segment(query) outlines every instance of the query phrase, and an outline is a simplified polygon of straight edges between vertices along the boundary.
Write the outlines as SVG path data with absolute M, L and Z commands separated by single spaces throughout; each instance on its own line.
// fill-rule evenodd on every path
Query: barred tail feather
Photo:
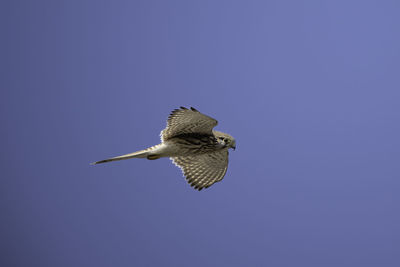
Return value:
M 159 158 L 155 152 L 154 150 L 155 150 L 161 145 L 158 145 L 139 151 L 128 154 L 123 155 L 95 162 L 91 163 L 91 165 L 95 165 L 97 164 L 109 162 L 122 160 L 134 158 L 142 158 L 155 159 Z

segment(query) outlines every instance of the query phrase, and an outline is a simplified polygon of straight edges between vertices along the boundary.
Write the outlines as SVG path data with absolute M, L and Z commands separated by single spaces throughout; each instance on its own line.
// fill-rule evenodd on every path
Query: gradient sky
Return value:
M 0 233 L 1 266 L 265 266 L 303 266 L 396 267 L 400 265 L 400 1 L 134 1 L 6 1 L 0 3 L 1 44 L 0 83 L 1 156 Z M 136 159 L 94 166 L 90 162 L 135 151 L 158 143 L 160 132 L 170 111 L 180 106 L 192 106 L 220 121 L 217 129 L 231 134 L 237 141 L 237 150 L 230 153 L 230 164 L 225 179 L 200 193 L 192 189 L 169 159 L 151 161 Z

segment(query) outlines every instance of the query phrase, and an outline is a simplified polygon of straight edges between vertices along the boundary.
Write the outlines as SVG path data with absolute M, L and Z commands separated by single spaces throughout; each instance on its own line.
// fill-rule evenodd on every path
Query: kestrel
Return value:
M 181 169 L 189 184 L 199 191 L 212 185 L 222 180 L 226 173 L 228 165 L 228 149 L 232 147 L 235 151 L 236 145 L 235 139 L 228 134 L 213 130 L 218 122 L 214 119 L 201 113 L 193 107 L 189 108 L 181 107 L 172 111 L 168 118 L 166 128 L 160 132 L 161 143 L 147 149 L 124 155 L 95 162 L 92 164 L 96 164 L 133 158 L 146 158 L 150 160 L 154 160 L 163 157 L 170 157 L 173 163 Z

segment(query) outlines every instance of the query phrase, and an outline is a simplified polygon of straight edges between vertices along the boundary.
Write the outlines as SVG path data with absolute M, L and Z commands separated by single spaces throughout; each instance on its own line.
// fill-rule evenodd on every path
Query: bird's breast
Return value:
M 214 136 L 210 135 L 192 134 L 185 134 L 171 138 L 168 142 L 175 146 L 178 151 L 184 155 L 196 154 L 200 154 L 212 152 L 219 149 L 219 144 Z

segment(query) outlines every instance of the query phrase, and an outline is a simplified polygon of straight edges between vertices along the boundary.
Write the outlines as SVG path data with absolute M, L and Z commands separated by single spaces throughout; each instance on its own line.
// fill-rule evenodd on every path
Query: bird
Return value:
M 219 123 L 215 119 L 204 114 L 193 108 L 181 107 L 172 111 L 167 120 L 167 127 L 160 132 L 161 143 L 143 150 L 95 162 L 91 165 L 134 158 L 146 158 L 149 160 L 155 160 L 164 157 L 169 157 L 175 165 L 180 168 L 187 181 L 194 189 L 201 190 L 209 187 L 215 183 L 221 181 L 227 172 L 228 164 L 229 149 L 236 150 L 236 141 L 231 135 L 212 129 Z

